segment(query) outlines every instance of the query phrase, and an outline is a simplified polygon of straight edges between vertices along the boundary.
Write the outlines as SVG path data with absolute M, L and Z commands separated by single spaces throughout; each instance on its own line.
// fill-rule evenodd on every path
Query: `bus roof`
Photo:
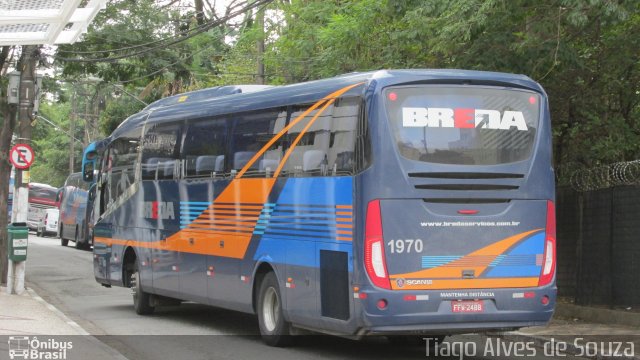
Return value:
M 352 73 L 326 79 L 275 87 L 269 87 L 258 91 L 248 92 L 237 92 L 224 96 L 213 97 L 209 96 L 201 96 L 209 92 L 214 93 L 218 88 L 205 89 L 194 93 L 199 94 L 193 101 L 177 102 L 180 95 L 156 101 L 140 112 L 129 117 L 115 130 L 111 137 L 115 138 L 146 120 L 149 115 L 154 122 L 170 121 L 179 118 L 192 118 L 207 117 L 243 111 L 249 111 L 295 104 L 314 102 L 330 93 L 346 86 L 361 82 L 367 85 L 382 86 L 389 81 L 413 83 L 431 83 L 472 84 L 476 82 L 486 85 L 511 86 L 529 89 L 545 93 L 540 85 L 525 75 L 469 70 L 447 69 L 416 69 L 412 70 L 383 70 L 359 73 Z M 170 106 L 171 101 L 177 101 Z M 166 106 L 159 106 L 166 103 Z
M 142 110 L 152 110 L 161 107 L 174 105 L 179 103 L 199 101 L 216 97 L 225 96 L 235 94 L 254 92 L 273 87 L 269 85 L 230 85 L 226 86 L 218 86 L 184 93 L 160 99 L 150 104 Z

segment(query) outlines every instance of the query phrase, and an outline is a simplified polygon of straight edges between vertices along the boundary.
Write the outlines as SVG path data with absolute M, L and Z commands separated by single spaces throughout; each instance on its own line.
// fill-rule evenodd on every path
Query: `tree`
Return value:
M 534 2 L 519 0 L 335 0 L 329 1 L 293 0 L 280 6 L 286 20 L 285 24 L 276 29 L 266 55 L 268 68 L 271 72 L 284 74 L 285 81 L 311 80 L 347 72 L 386 68 L 457 68 L 506 72 L 526 74 L 544 86 L 550 98 L 555 145 L 555 160 L 562 183 L 572 174 L 562 171 L 569 165 L 586 166 L 622 160 L 640 159 L 640 65 L 639 38 L 631 34 L 640 33 L 640 3 L 636 1 L 576 0 L 545 0 Z
M 7 104 L 7 83 L 6 78 L 1 78 L 0 85 L 0 115 L 2 119 L 2 127 L 0 131 L 0 227 L 0 284 L 6 283 L 8 265 L 7 258 L 7 231 L 4 225 L 8 223 L 8 206 L 7 202 L 8 198 L 9 182 L 11 169 L 11 165 L 8 158 L 15 121 L 15 106 Z M 0 69 L 4 68 L 5 63 L 8 59 L 11 47 L 5 45 L 0 52 Z

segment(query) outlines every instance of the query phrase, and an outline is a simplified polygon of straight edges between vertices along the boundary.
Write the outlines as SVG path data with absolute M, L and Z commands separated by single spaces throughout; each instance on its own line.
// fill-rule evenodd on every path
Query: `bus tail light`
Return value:
M 366 216 L 365 239 L 365 266 L 367 274 L 375 286 L 386 289 L 390 289 L 390 284 L 386 268 L 384 246 L 380 205 L 380 200 L 374 200 L 368 203 Z
M 538 286 L 548 285 L 554 278 L 556 262 L 556 227 L 555 204 L 551 201 L 547 201 L 547 212 L 545 244 L 542 270 L 539 281 Z

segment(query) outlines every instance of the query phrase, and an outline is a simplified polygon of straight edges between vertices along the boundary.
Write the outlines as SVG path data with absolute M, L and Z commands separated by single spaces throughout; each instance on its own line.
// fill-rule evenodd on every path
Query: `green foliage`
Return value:
M 103 133 L 108 134 L 112 133 L 122 121 L 124 121 L 127 117 L 140 111 L 144 106 L 141 102 L 131 101 L 131 99 L 121 98 L 108 104 L 105 110 L 100 114 L 100 129 Z
M 31 181 L 36 182 L 49 184 L 56 187 L 62 186 L 66 178 L 69 174 L 69 161 L 70 137 L 68 133 L 71 110 L 70 104 L 66 103 L 49 103 L 45 102 L 41 104 L 41 114 L 46 118 L 58 126 L 58 130 L 52 125 L 41 119 L 37 119 L 32 132 L 33 146 L 36 155 L 36 159 L 30 170 L 31 174 Z M 82 149 L 82 144 L 76 141 L 74 155 L 74 171 L 79 171 L 81 163 Z M 81 139 L 83 130 L 81 126 L 76 126 L 75 138 Z
M 174 11 L 159 7 L 155 0 L 110 0 L 106 10 L 101 11 L 82 42 L 60 46 L 56 58 L 66 79 L 79 79 L 90 75 L 101 77 L 106 83 L 125 82 L 125 90 L 150 102 L 161 97 L 211 86 L 256 82 L 256 61 L 262 56 L 268 84 L 282 84 L 328 77 L 349 72 L 391 68 L 460 68 L 525 74 L 542 84 L 549 95 L 553 126 L 555 162 L 562 182 L 571 174 L 566 169 L 640 158 L 640 36 L 640 2 L 633 0 L 540 0 L 535 2 L 523 0 L 301 0 L 275 1 L 267 7 L 264 32 L 256 26 L 255 14 L 246 14 L 246 24 L 240 28 L 216 27 L 179 44 L 159 47 L 143 54 L 105 63 L 78 63 L 63 59 L 109 57 L 152 49 L 156 40 L 176 37 L 180 32 L 197 27 L 193 11 Z M 106 87 L 106 108 L 100 116 L 100 129 L 107 135 L 124 119 L 142 108 L 142 104 L 125 95 L 116 96 L 113 87 Z M 69 101 L 71 92 L 62 88 L 57 90 L 61 102 Z M 266 52 L 259 55 L 255 43 L 264 35 Z M 146 45 L 123 52 L 116 49 L 137 44 Z M 69 148 L 52 140 L 48 145 L 63 149 Z M 232 45 L 223 41 L 229 34 L 235 38 Z M 57 168 L 66 169 L 61 160 Z
M 543 0 L 534 2 L 522 0 L 335 0 L 329 1 L 293 0 L 280 6 L 286 21 L 277 31 L 266 55 L 268 67 L 287 82 L 315 79 L 353 71 L 387 68 L 455 68 L 522 73 L 542 83 L 549 95 L 554 129 L 555 160 L 563 182 L 570 174 L 561 171 L 566 166 L 591 166 L 595 164 L 640 159 L 640 36 L 640 1 L 577 0 Z

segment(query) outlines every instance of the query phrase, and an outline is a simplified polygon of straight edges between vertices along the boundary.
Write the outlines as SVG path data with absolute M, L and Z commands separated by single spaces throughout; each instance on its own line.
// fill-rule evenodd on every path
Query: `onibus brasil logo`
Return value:
M 54 339 L 39 340 L 37 337 L 19 336 L 9 336 L 8 343 L 9 355 L 10 359 L 27 359 L 31 360 L 38 359 L 54 359 L 63 360 L 67 358 L 67 351 L 73 348 L 72 341 L 58 341 Z

